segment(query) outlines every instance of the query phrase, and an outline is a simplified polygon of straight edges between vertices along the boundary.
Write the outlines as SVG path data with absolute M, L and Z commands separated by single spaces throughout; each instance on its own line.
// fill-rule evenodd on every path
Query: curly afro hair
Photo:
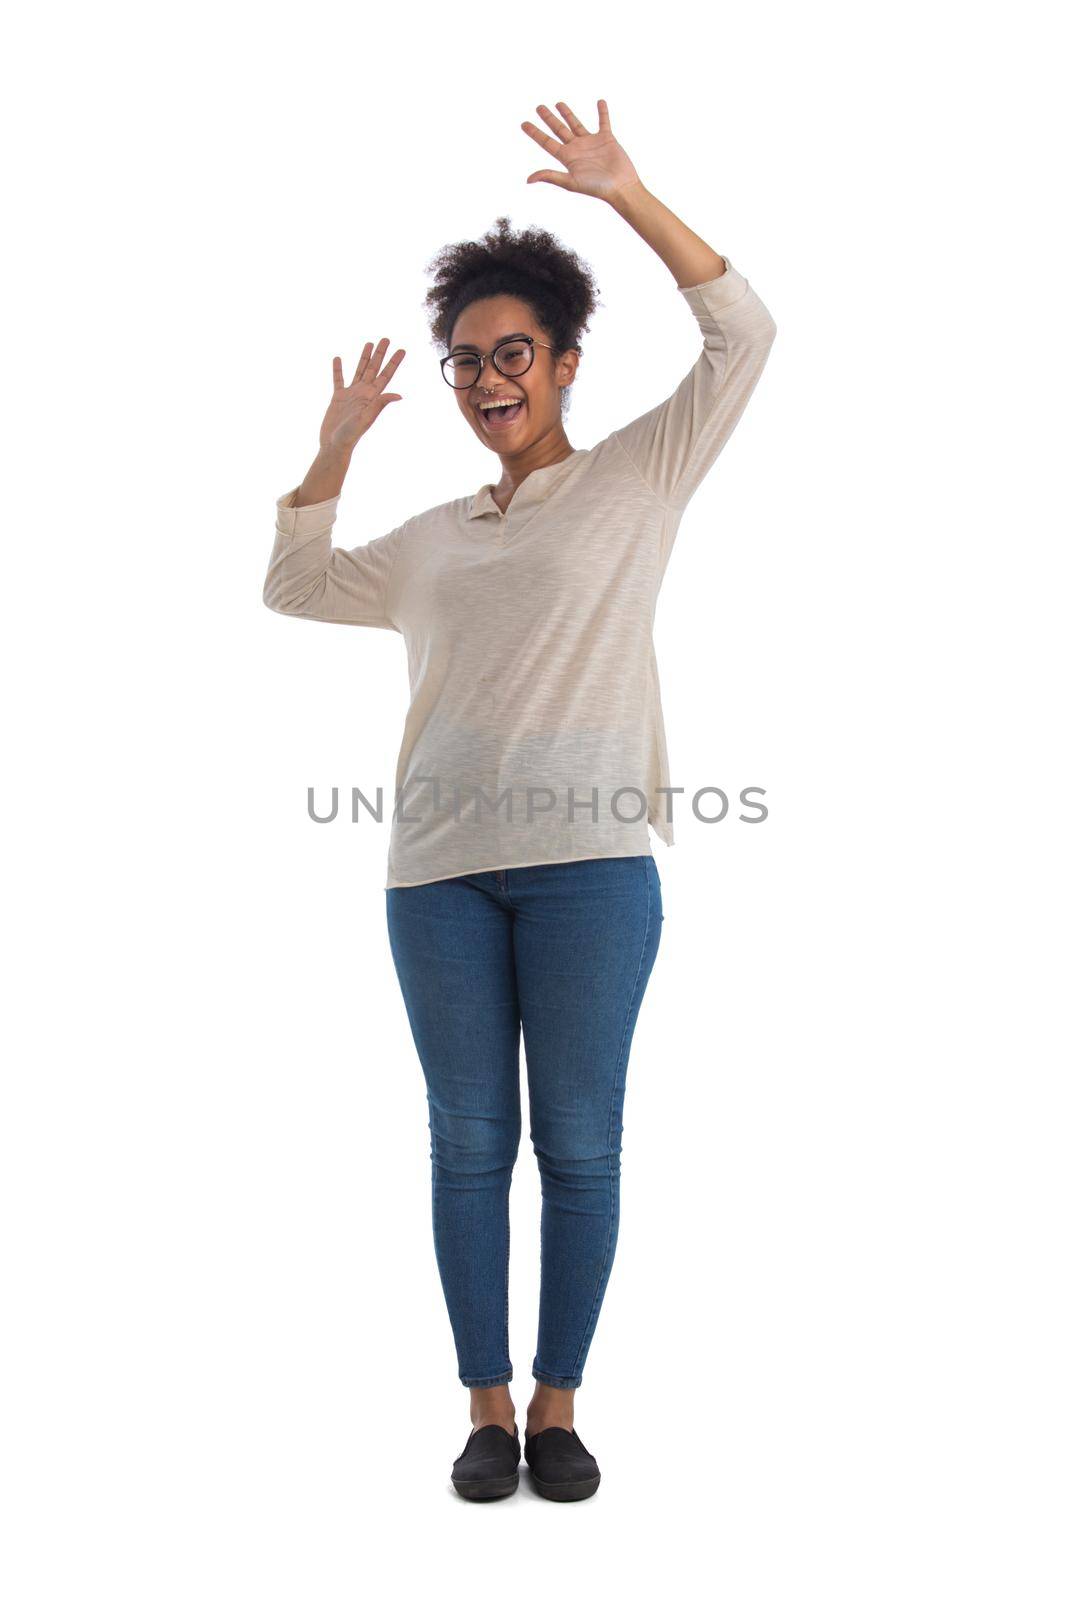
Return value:
M 556 355 L 572 348 L 581 356 L 580 336 L 585 330 L 599 298 L 597 285 L 586 263 L 545 229 L 532 225 L 514 234 L 509 216 L 502 216 L 480 239 L 444 246 L 432 259 L 427 270 L 436 276 L 424 302 L 431 315 L 431 335 L 443 354 L 450 348 L 454 326 L 461 312 L 474 301 L 498 294 L 509 294 L 524 300 L 548 335 Z M 565 417 L 569 408 L 570 386 L 561 390 L 561 416 Z

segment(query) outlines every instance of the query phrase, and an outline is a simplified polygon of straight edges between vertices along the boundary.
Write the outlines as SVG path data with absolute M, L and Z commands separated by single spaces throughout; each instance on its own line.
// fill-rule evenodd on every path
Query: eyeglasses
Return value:
M 493 366 L 505 377 L 512 378 L 520 376 L 528 370 L 533 363 L 535 352 L 533 346 L 539 345 L 552 351 L 556 348 L 526 334 L 501 342 L 490 353 Z M 466 388 L 478 381 L 487 358 L 470 351 L 462 351 L 443 358 L 440 363 L 443 377 L 453 388 Z

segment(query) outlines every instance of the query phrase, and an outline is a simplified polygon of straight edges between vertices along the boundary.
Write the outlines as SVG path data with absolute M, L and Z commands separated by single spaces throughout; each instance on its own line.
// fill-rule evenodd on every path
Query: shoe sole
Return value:
M 518 1488 L 519 1474 L 517 1470 L 514 1474 L 502 1478 L 465 1481 L 452 1479 L 456 1491 L 463 1497 L 472 1500 L 484 1500 L 505 1497 L 515 1492 Z
M 557 1501 L 572 1501 L 584 1499 L 595 1493 L 600 1484 L 601 1478 L 599 1474 L 592 1478 L 559 1484 L 548 1483 L 540 1479 L 531 1471 L 530 1476 L 536 1491 L 544 1497 Z

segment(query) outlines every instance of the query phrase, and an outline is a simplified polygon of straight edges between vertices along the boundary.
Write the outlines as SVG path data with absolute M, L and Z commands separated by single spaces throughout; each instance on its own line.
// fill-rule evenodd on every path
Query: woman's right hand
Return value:
M 382 369 L 381 365 L 389 340 L 383 337 L 373 349 L 369 342 L 365 344 L 352 381 L 348 386 L 344 385 L 341 357 L 333 357 L 333 394 L 320 430 L 320 446 L 323 450 L 349 452 L 368 430 L 388 403 L 403 398 L 400 394 L 384 392 L 406 352 L 403 348 L 398 348 Z

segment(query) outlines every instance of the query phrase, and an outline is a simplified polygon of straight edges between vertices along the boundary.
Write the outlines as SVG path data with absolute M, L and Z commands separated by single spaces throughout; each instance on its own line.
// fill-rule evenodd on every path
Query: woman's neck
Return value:
M 533 472 L 562 461 L 576 450 L 562 432 L 537 443 L 514 458 L 501 457 L 501 479 L 492 491 L 493 498 L 503 512 L 523 480 Z

